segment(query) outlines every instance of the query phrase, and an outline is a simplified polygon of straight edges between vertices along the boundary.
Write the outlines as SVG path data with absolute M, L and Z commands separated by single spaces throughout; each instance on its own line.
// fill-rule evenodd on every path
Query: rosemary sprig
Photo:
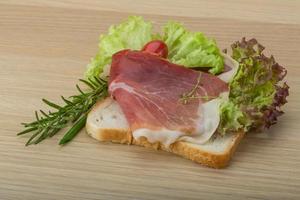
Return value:
M 197 90 L 201 84 L 200 81 L 201 83 L 201 78 L 202 74 L 203 73 L 199 72 L 199 75 L 197 79 L 197 83 L 195 85 L 189 92 L 185 93 L 183 93 L 180 97 L 179 101 L 183 103 L 181 104 L 186 104 L 190 101 L 194 99 L 203 99 L 208 100 L 213 98 L 217 98 L 216 97 L 210 96 L 204 95 L 206 96 L 201 96 L 197 95 Z
M 73 123 L 73 125 L 59 142 L 60 145 L 64 145 L 73 139 L 85 125 L 87 116 L 87 114 L 91 108 L 96 102 L 99 99 L 105 98 L 108 94 L 107 89 L 107 82 L 104 80 L 96 77 L 92 80 L 93 79 L 86 80 L 80 79 L 80 83 L 81 82 L 88 86 L 89 90 L 85 92 L 76 84 L 76 87 L 80 94 L 71 96 L 67 99 L 61 95 L 61 97 L 65 105 L 61 106 L 54 103 L 46 99 L 42 99 L 43 102 L 55 110 L 56 111 L 50 111 L 47 113 L 41 109 L 40 112 L 35 111 L 36 120 L 32 122 L 28 123 L 21 123 L 24 125 L 25 129 L 16 135 L 22 135 L 32 133 L 32 134 L 26 145 L 37 144 L 44 140 L 44 139 L 52 137 L 62 129 L 68 126 L 69 123 Z
M 190 100 L 197 98 L 196 96 L 196 92 L 198 88 L 200 85 L 202 73 L 200 72 L 199 71 L 199 75 L 197 79 L 197 83 L 195 85 L 189 92 L 185 93 L 183 93 L 180 97 L 179 102 L 180 100 L 183 104 L 187 104 Z

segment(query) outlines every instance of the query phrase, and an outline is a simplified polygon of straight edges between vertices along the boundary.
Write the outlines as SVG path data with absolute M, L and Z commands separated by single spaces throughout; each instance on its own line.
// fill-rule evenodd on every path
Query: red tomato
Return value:
M 156 54 L 161 57 L 166 58 L 167 58 L 168 54 L 168 48 L 167 46 L 163 41 L 159 40 L 154 40 L 149 42 L 143 47 L 142 51 L 143 51 Z

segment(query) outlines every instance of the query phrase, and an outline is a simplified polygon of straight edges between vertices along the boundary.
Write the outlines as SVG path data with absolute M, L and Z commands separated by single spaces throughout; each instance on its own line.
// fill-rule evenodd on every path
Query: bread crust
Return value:
M 96 139 L 103 142 L 109 142 L 134 145 L 142 146 L 148 148 L 152 148 L 158 150 L 162 150 L 173 153 L 180 156 L 206 166 L 214 168 L 223 168 L 227 166 L 240 141 L 243 138 L 244 134 L 243 132 L 235 133 L 232 140 L 224 152 L 220 153 L 216 153 L 203 150 L 198 148 L 194 148 L 190 143 L 181 141 L 176 142 L 172 144 L 168 148 L 158 142 L 154 143 L 150 143 L 145 137 L 142 137 L 137 140 L 133 138 L 131 132 L 126 129 L 96 129 L 92 127 L 88 122 L 86 126 L 87 133 Z

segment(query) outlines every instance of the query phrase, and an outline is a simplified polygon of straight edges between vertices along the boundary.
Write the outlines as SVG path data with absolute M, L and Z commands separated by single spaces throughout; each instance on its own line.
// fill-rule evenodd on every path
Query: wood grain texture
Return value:
M 72 0 L 51 1 L 30 0 L 24 1 L 0 1 L 0 124 L 1 128 L 0 141 L 0 200 L 53 199 L 300 199 L 300 139 L 299 135 L 300 125 L 300 65 L 300 1 L 259 0 L 245 1 L 198 1 L 194 0 L 152 1 L 100 1 L 90 0 L 86 1 Z M 243 36 L 257 38 L 288 70 L 288 82 L 291 88 L 288 104 L 285 108 L 286 114 L 280 118 L 280 122 L 265 134 L 248 135 L 242 142 L 229 167 L 223 170 L 210 169 L 164 152 L 157 152 L 150 149 L 116 144 L 100 144 L 87 136 L 84 131 L 67 147 L 61 148 L 57 144 L 61 134 L 36 146 L 24 147 L 26 137 L 17 138 L 15 134 L 21 129 L 20 122 L 32 120 L 33 111 L 44 107 L 39 99 L 43 97 L 58 101 L 60 94 L 70 95 L 75 92 L 74 85 L 82 75 L 89 60 L 97 50 L 98 35 L 106 31 L 109 25 L 116 23 L 133 14 L 142 14 L 147 19 L 153 21 L 157 29 L 169 19 L 181 21 L 192 30 L 199 30 L 216 39 L 223 49 Z

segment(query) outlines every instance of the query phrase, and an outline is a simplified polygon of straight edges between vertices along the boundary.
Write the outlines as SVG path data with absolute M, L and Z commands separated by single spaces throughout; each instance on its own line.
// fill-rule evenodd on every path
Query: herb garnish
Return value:
M 199 75 L 197 79 L 197 83 L 195 85 L 189 92 L 185 93 L 183 93 L 180 97 L 179 102 L 180 100 L 183 104 L 187 104 L 191 99 L 196 99 L 200 97 L 196 96 L 196 92 L 198 88 L 200 85 L 201 78 L 202 74 L 203 73 L 199 72 Z
M 108 95 L 107 89 L 108 85 L 106 81 L 97 77 L 93 79 L 84 80 L 82 79 L 78 79 L 83 83 L 88 86 L 90 90 L 84 93 L 81 88 L 77 84 L 76 87 L 80 94 L 71 96 L 67 99 L 61 95 L 61 97 L 65 104 L 64 106 L 60 106 L 56 104 L 45 99 L 42 99 L 43 102 L 56 110 L 53 112 L 49 111 L 47 114 L 44 110 L 40 110 L 40 115 L 36 110 L 35 113 L 36 120 L 30 123 L 22 123 L 26 129 L 16 135 L 21 135 L 29 133 L 32 133 L 32 135 L 26 144 L 26 146 L 32 144 L 37 144 L 44 140 L 44 139 L 52 137 L 62 129 L 68 126 L 69 123 L 73 123 L 73 126 L 71 127 L 60 141 L 59 144 L 63 145 L 67 143 L 72 140 L 85 125 L 88 112 L 97 100 L 104 98 Z
M 190 101 L 194 99 L 204 99 L 208 101 L 210 99 L 215 98 L 217 98 L 213 96 L 209 96 L 207 95 L 201 96 L 197 95 L 197 90 L 201 85 L 200 81 L 201 83 L 201 78 L 202 74 L 203 73 L 199 72 L 199 75 L 197 79 L 197 82 L 193 88 L 188 92 L 187 93 L 183 93 L 180 97 L 179 101 L 183 103 L 181 104 L 186 104 Z

